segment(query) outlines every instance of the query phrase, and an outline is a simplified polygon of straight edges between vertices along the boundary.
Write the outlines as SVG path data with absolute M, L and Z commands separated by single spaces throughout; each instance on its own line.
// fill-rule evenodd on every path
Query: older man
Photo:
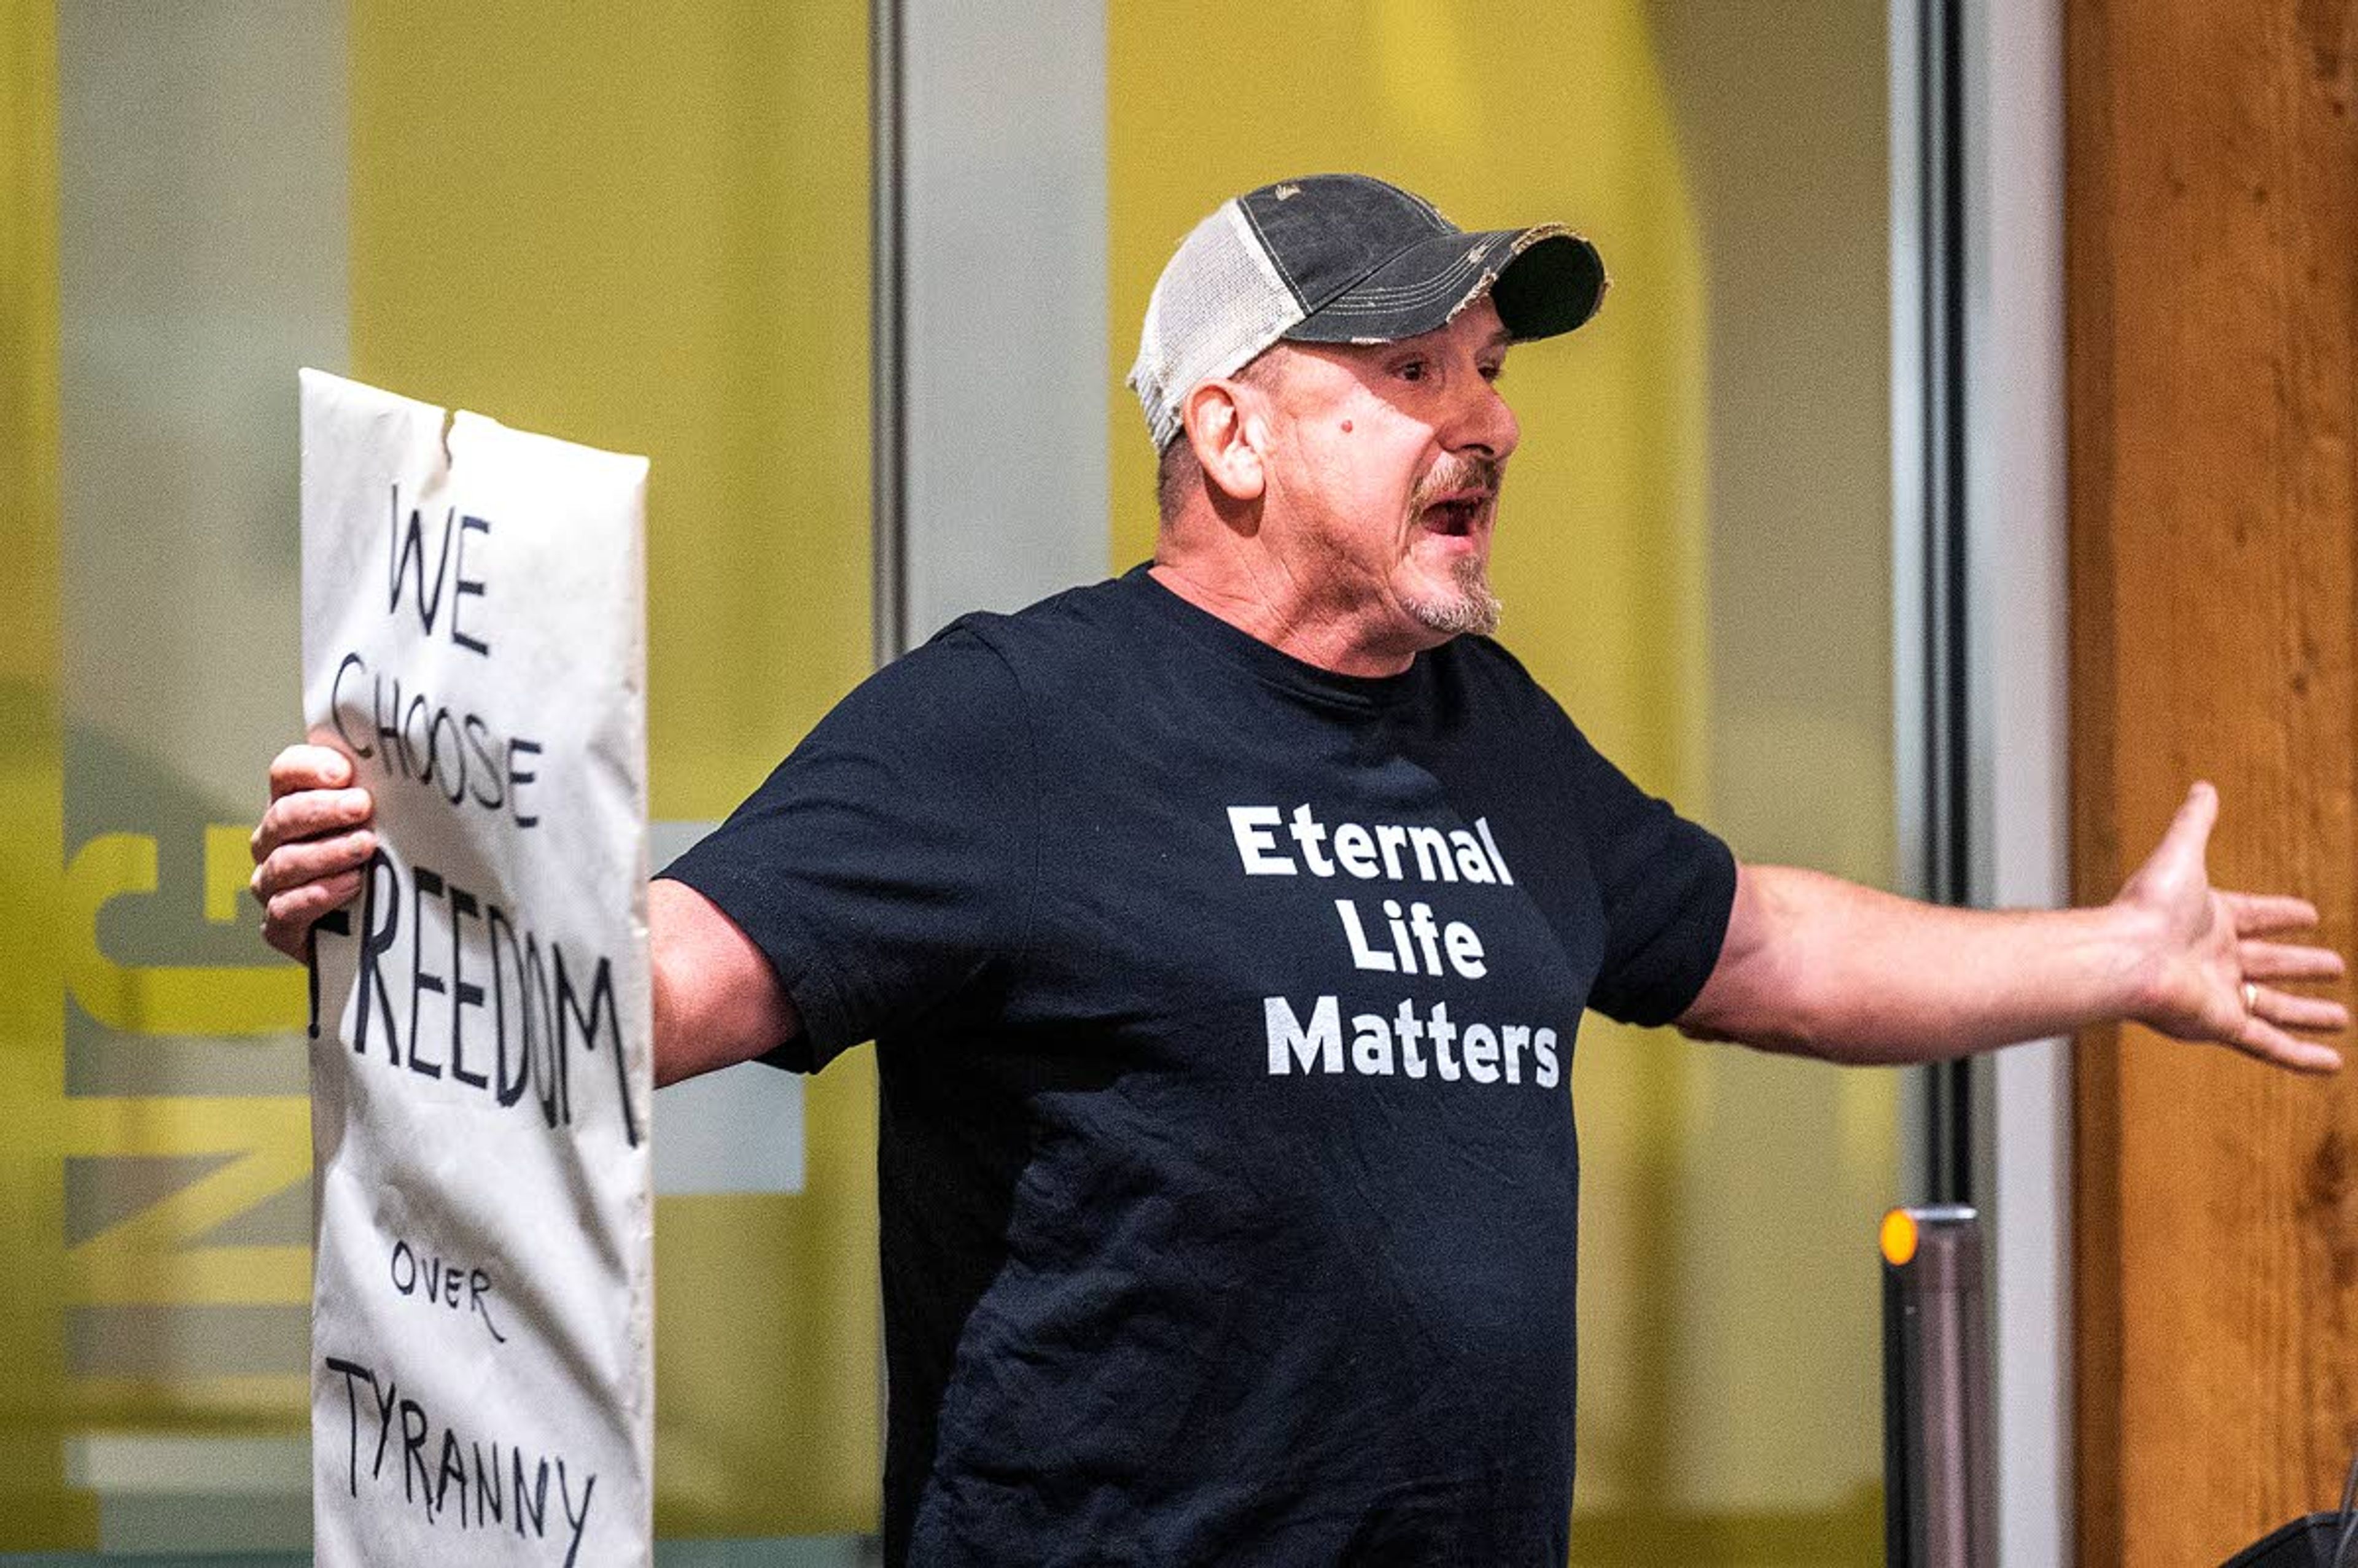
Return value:
M 1571 330 L 1593 314 L 1605 282 L 1593 249 L 1560 227 L 1464 233 L 1419 198 L 1362 177 L 1322 176 L 1265 187 L 1225 205 L 1185 240 L 1156 288 L 1133 381 L 1163 454 L 1163 530 L 1152 566 L 1007 616 L 972 616 L 864 684 L 652 892 L 657 1073 L 665 1081 L 756 1056 L 806 1071 L 872 1037 L 882 1092 L 882 1208 L 891 1404 L 885 1531 L 894 1563 L 1563 1563 L 1573 1465 L 1575 1142 L 1565 1078 L 1582 1011 L 1851 1063 L 1930 1061 L 2125 1016 L 2307 1071 L 2337 1067 L 2336 1053 L 2288 1032 L 2343 1028 L 2342 1009 L 2277 987 L 2341 973 L 2333 953 L 2270 940 L 2316 918 L 2302 902 L 2212 892 L 2202 865 L 2216 798 L 2198 784 L 2150 862 L 2103 909 L 1995 914 L 1928 907 L 1802 871 L 1750 866 L 1619 774 L 1497 643 L 1487 556 L 1519 424 L 1494 384 L 1511 344 Z M 274 945 L 300 956 L 310 922 L 356 891 L 371 806 L 344 757 L 297 747 L 275 762 L 254 882 Z

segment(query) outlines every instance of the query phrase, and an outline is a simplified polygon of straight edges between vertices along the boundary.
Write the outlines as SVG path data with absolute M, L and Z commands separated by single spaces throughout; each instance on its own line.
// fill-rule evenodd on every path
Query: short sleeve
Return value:
M 1003 658 L 978 633 L 956 626 L 871 677 L 838 705 L 722 825 L 660 873 L 700 892 L 747 933 L 767 957 L 803 1022 L 804 1034 L 764 1059 L 805 1071 L 949 1001 L 1025 939 L 1036 869 L 1028 803 L 1034 795 L 1033 752 L 1020 690 Z
M 1586 839 L 1606 924 L 1604 957 L 1589 1000 L 1592 1008 L 1621 1022 L 1648 1026 L 1670 1022 L 1687 1010 L 1713 971 L 1723 944 L 1736 891 L 1736 862 L 1730 849 L 1710 831 L 1679 815 L 1666 801 L 1647 795 L 1574 730 L 1572 765 L 1576 816 Z

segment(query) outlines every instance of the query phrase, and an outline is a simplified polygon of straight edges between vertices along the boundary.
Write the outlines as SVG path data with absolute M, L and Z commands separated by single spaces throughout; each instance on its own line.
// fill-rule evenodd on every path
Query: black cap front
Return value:
M 1303 310 L 1303 319 L 1282 335 L 1294 341 L 1342 343 L 1382 343 L 1438 330 L 1487 291 L 1509 331 L 1518 340 L 1540 339 L 1573 330 L 1595 316 L 1607 284 L 1601 258 L 1589 242 L 1559 224 L 1486 232 L 1463 232 L 1424 200 L 1388 183 L 1362 175 L 1318 175 L 1263 186 L 1237 202 L 1270 260 Z

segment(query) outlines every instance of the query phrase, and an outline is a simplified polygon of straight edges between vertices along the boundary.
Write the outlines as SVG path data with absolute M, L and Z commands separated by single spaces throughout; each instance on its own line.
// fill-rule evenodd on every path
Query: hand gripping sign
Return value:
M 349 752 L 375 801 L 378 847 L 355 901 L 315 928 L 311 1032 L 317 1233 L 312 1364 L 316 1550 L 319 1563 L 650 1563 L 652 1479 L 651 1001 L 646 946 L 643 528 L 646 461 L 566 444 L 461 412 L 448 426 L 440 409 L 308 370 L 301 373 L 304 680 L 307 723 Z

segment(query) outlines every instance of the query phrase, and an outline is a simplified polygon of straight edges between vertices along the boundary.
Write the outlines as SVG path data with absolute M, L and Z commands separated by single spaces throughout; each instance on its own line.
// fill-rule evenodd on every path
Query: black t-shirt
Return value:
M 1735 886 L 1728 850 L 1617 773 L 1498 644 L 1460 637 L 1392 678 L 1344 677 L 1296 661 L 1177 598 L 1141 570 L 1007 616 L 970 616 L 868 681 L 828 716 L 726 824 L 667 871 L 723 908 L 769 955 L 806 1027 L 772 1059 L 806 1070 L 872 1036 L 882 1081 L 881 1209 L 890 1421 L 884 1498 L 888 1560 L 923 1564 L 1240 1563 L 1562 1564 L 1573 1470 L 1576 1151 L 1566 1076 L 1583 1006 L 1650 1024 L 1682 1012 L 1715 963 Z

